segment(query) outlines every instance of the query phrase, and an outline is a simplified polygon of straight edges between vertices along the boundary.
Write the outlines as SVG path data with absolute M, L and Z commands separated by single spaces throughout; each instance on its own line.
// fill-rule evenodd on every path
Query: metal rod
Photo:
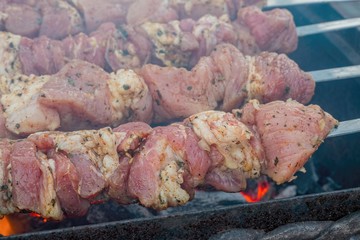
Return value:
M 303 26 L 297 27 L 297 31 L 298 37 L 301 37 L 316 34 L 332 31 L 339 30 L 356 27 L 360 27 L 360 18 L 349 18 L 351 19 L 346 19 L 316 24 L 314 24 Z
M 360 65 L 356 65 L 354 66 L 342 67 L 316 71 L 308 72 L 314 79 L 316 83 L 331 81 L 335 80 L 348 79 L 353 78 L 360 77 Z
M 360 2 L 360 0 L 267 0 L 265 6 L 268 7 L 281 7 L 297 5 L 308 4 L 320 4 L 324 3 L 343 2 Z
M 329 137 L 336 137 L 351 134 L 360 132 L 360 118 L 356 119 L 350 120 L 340 122 L 338 127 L 333 130 L 328 136 Z

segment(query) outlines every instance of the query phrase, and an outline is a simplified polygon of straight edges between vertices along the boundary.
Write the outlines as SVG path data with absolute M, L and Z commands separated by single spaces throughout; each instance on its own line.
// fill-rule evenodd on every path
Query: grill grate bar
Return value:
M 340 122 L 338 127 L 331 132 L 328 136 L 329 137 L 336 137 L 351 134 L 360 132 L 360 118 L 356 118 L 358 119 L 349 120 Z
M 344 19 L 335 21 L 331 21 L 322 23 L 314 24 L 303 26 L 297 27 L 297 33 L 298 37 L 302 37 L 310 35 L 323 33 L 326 32 L 339 30 L 351 28 L 356 27 L 360 27 L 360 18 L 351 18 L 349 19 Z
M 281 7 L 298 5 L 313 4 L 331 3 L 338 2 L 360 2 L 360 0 L 267 0 L 265 6 L 268 7 Z
M 308 73 L 314 78 L 315 82 L 319 83 L 324 82 L 336 80 L 347 79 L 353 78 L 360 77 L 360 65 L 354 65 L 356 66 L 351 66 L 335 68 L 322 70 L 312 71 Z

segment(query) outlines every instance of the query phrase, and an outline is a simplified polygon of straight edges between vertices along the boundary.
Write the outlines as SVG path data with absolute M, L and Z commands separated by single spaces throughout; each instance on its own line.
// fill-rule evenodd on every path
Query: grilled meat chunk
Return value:
M 43 132 L 32 134 L 28 138 L 20 140 L 0 139 L 0 146 L 0 215 L 27 210 L 37 212 L 46 218 L 61 219 L 65 216 L 76 216 L 85 214 L 91 202 L 112 198 L 123 204 L 138 202 L 145 206 L 160 210 L 172 206 L 183 205 L 193 197 L 195 187 L 210 185 L 219 190 L 233 192 L 242 191 L 246 186 L 246 179 L 259 177 L 263 173 L 279 184 L 291 180 L 296 172 L 300 170 L 337 122 L 332 116 L 314 105 L 306 106 L 292 100 L 286 102 L 277 101 L 262 105 L 255 100 L 246 105 L 242 110 L 237 109 L 230 113 L 215 111 L 202 112 L 191 116 L 180 123 L 152 128 L 144 123 L 136 122 L 121 125 L 113 130 L 108 128 L 70 132 Z
M 216 109 L 226 111 L 239 107 L 251 99 L 257 99 L 262 102 L 267 102 L 280 99 L 284 100 L 291 98 L 303 103 L 309 102 L 314 92 L 315 83 L 310 76 L 299 69 L 297 65 L 283 54 L 263 53 L 255 57 L 244 56 L 233 46 L 228 44 L 218 45 L 209 57 L 203 57 L 191 72 L 183 68 L 163 67 L 152 65 L 145 65 L 137 74 L 131 70 L 122 70 L 109 74 L 97 66 L 83 61 L 75 60 L 64 66 L 61 71 L 53 75 L 46 75 L 39 77 L 32 75 L 28 76 L 0 77 L 1 104 L 4 110 L 0 119 L 5 124 L 6 128 L 2 125 L 0 134 L 4 136 L 8 135 L 6 129 L 16 134 L 25 135 L 40 131 L 60 129 L 65 131 L 108 126 L 116 126 L 127 121 L 164 122 L 187 117 L 198 112 Z
M 214 111 L 208 111 L 193 115 L 186 120 L 185 124 L 192 127 L 196 135 L 200 137 L 199 145 L 205 150 L 209 152 L 211 160 L 211 167 L 206 176 L 206 182 L 219 190 L 233 192 L 240 191 L 246 187 L 246 179 L 260 176 L 261 167 L 260 162 L 263 158 L 262 149 L 256 146 L 260 146 L 259 140 L 246 125 L 236 119 L 234 115 L 229 113 Z
M 246 124 L 251 126 L 255 126 L 258 134 L 260 134 L 266 160 L 262 169 L 262 173 L 268 175 L 276 182 L 280 184 L 292 179 L 295 172 L 301 168 L 323 141 L 327 134 L 333 127 L 336 123 L 334 119 L 317 105 L 311 105 L 306 107 L 294 101 L 289 101 L 285 103 L 273 102 L 259 106 L 258 102 L 252 101 L 241 110 L 237 110 L 234 114 L 241 115 L 240 120 Z
M 83 22 L 84 20 L 86 32 L 90 32 L 96 30 L 102 23 L 111 22 L 117 24 L 124 24 L 126 21 L 126 17 L 127 11 L 129 7 L 133 2 L 132 0 L 102 0 L 100 5 L 97 0 L 66 0 L 70 3 L 76 8 L 83 17 Z
M 0 85 L 2 95 L 1 103 L 4 110 L 2 113 L 6 128 L 13 133 L 20 135 L 25 135 L 39 131 L 60 129 L 69 131 L 78 129 L 91 128 L 111 125 L 115 126 L 126 121 L 141 121 L 150 122 L 152 115 L 152 107 L 151 96 L 142 78 L 131 70 L 120 70 L 110 75 L 95 65 L 81 61 L 74 61 L 67 64 L 61 71 L 54 75 L 47 75 L 39 77 L 33 75 L 29 76 L 20 75 L 12 78 L 2 78 Z M 7 135 L 3 131 L 1 135 Z
M 30 37 L 37 37 L 40 27 L 41 21 L 40 23 L 41 16 L 39 12 L 34 7 L 23 4 L 7 4 L 6 6 L 4 5 L 2 9 L 0 9 L 4 18 L 3 23 L 4 21 L 4 30 L 16 34 L 23 36 Z
M 69 35 L 72 35 L 84 31 L 84 25 L 81 16 L 76 8 L 75 8 L 65 0 L 51 0 L 29 1 L 20 1 L 2 0 L 3 4 L 0 4 L 0 13 L 3 17 L 2 21 L 4 25 L 4 30 L 12 33 L 31 38 L 41 36 L 46 36 L 52 39 L 61 39 Z
M 90 206 L 89 200 L 81 198 L 80 194 L 78 194 L 79 183 L 80 181 L 78 171 L 70 160 L 65 153 L 59 152 L 53 150 L 48 152 L 48 158 L 52 159 L 55 163 L 55 170 L 54 174 L 55 182 L 54 186 L 58 201 L 60 204 L 64 212 L 69 216 L 80 216 L 85 215 L 87 211 Z
M 53 40 L 43 36 L 35 39 L 22 38 L 19 44 L 14 46 L 19 46 L 18 51 L 14 54 L 13 58 L 18 57 L 21 63 L 21 71 L 12 73 L 22 73 L 28 75 L 33 74 L 37 75 L 52 74 L 57 73 L 66 63 L 70 59 L 77 59 L 87 61 L 97 65 L 104 69 L 110 67 L 111 69 L 116 70 L 124 68 L 135 68 L 143 64 L 148 56 L 150 49 L 149 45 L 141 35 L 128 28 L 121 31 L 116 28 L 114 24 L 110 23 L 101 26 L 95 31 L 88 35 L 81 33 L 75 36 L 71 36 L 61 41 Z M 126 39 L 122 37 L 125 33 Z

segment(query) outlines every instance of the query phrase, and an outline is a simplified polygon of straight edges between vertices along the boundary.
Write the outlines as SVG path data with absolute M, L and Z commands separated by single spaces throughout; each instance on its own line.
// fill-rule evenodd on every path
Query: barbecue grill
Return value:
M 311 238 L 330 239 L 358 239 L 360 235 L 360 176 L 357 170 L 360 166 L 360 148 L 356 146 L 360 141 L 360 133 L 355 133 L 355 129 L 350 129 L 350 133 L 338 137 L 328 138 L 305 166 L 308 172 L 292 182 L 281 186 L 271 186 L 277 193 L 296 188 L 296 196 L 289 194 L 284 199 L 275 199 L 269 194 L 264 201 L 257 203 L 246 203 L 240 194 L 226 194 L 212 198 L 217 192 L 207 194 L 200 192 L 199 197 L 187 206 L 158 213 L 138 206 L 120 206 L 112 202 L 92 207 L 88 215 L 78 219 L 68 219 L 61 222 L 45 222 L 39 218 L 19 215 L 13 216 L 10 220 L 28 224 L 25 228 L 29 232 L 8 237 L 8 239 L 87 239 L 91 238 L 106 239 L 112 238 L 137 239 L 232 239 L 243 236 L 253 240 L 257 237 L 265 239 L 276 239 L 276 236 L 289 239 L 305 229 Z M 308 71 L 349 66 L 360 64 L 360 27 L 308 36 L 300 38 L 298 49 L 289 55 L 303 70 Z M 318 104 L 340 121 L 350 120 L 360 118 L 360 77 L 318 83 L 312 103 Z M 288 8 L 294 15 L 295 23 L 299 26 L 350 18 L 360 16 L 360 2 L 345 2 L 341 3 L 293 6 Z

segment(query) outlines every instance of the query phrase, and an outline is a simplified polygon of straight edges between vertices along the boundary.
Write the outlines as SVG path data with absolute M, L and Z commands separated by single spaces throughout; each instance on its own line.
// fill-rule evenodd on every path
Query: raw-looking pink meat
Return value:
M 76 118 L 87 120 L 96 125 L 97 124 L 101 125 L 108 124 L 111 120 L 112 110 L 111 110 L 109 97 L 110 93 L 107 83 L 109 76 L 108 74 L 95 66 L 91 66 L 85 62 L 76 61 L 71 64 L 67 64 L 64 68 L 50 79 L 41 89 L 40 96 L 38 101 L 45 106 L 57 109 L 62 116 L 63 120 L 63 126 L 71 129 L 72 124 L 77 122 Z M 67 124 L 65 120 L 70 111 L 71 115 Z M 72 115 L 75 120 L 71 119 Z
M 202 111 L 211 110 L 216 109 L 226 111 L 242 106 L 245 102 L 251 99 L 257 99 L 264 103 L 276 100 L 286 100 L 291 98 L 303 103 L 309 102 L 314 93 L 315 83 L 310 75 L 300 70 L 297 64 L 285 55 L 273 53 L 263 53 L 257 56 L 250 58 L 243 55 L 233 46 L 229 44 L 219 44 L 209 57 L 203 57 L 195 67 L 190 71 L 183 68 L 167 67 L 161 67 L 154 65 L 148 64 L 142 67 L 140 74 L 144 79 L 150 89 L 153 99 L 153 106 L 155 113 L 154 122 L 160 122 L 172 119 L 183 118 Z
M 81 197 L 89 199 L 96 196 L 98 194 L 106 187 L 106 182 L 103 176 L 100 172 L 92 163 L 88 155 L 86 154 L 72 154 L 68 157 L 74 165 L 79 177 L 79 181 L 78 192 Z
M 41 15 L 37 10 L 30 6 L 23 4 L 8 4 L 4 10 L 7 15 L 7 17 L 4 23 L 4 28 L 8 31 L 12 33 L 27 37 L 34 37 L 38 36 L 39 31 L 41 23 Z
M 40 198 L 39 200 L 41 186 L 39 184 L 42 173 L 41 173 L 39 160 L 36 155 L 37 150 L 35 144 L 27 140 L 25 140 L 14 143 L 10 157 L 10 161 L 12 169 L 11 172 L 13 188 L 13 192 L 12 190 L 14 204 L 20 209 L 29 210 L 36 212 L 40 212 Z
M 275 9 L 268 11 L 261 11 L 261 9 L 255 6 L 248 6 L 250 7 L 243 8 L 239 10 L 238 15 L 237 21 L 247 26 L 255 40 L 257 44 L 262 51 L 275 51 L 282 52 L 286 53 L 294 51 L 297 47 L 297 43 L 298 39 L 296 31 L 296 27 L 291 13 L 284 9 Z
M 65 153 L 58 152 L 51 150 L 48 154 L 50 158 L 54 159 L 55 163 L 55 167 L 56 185 L 55 189 L 60 202 L 62 208 L 67 216 L 80 216 L 85 215 L 90 205 L 89 201 L 81 197 L 78 193 L 79 183 L 80 183 L 79 174 L 76 169 L 74 165 L 66 155 Z
M 261 142 L 265 152 L 266 161 L 263 163 L 262 172 L 272 178 L 276 183 L 280 184 L 290 180 L 297 171 L 302 168 L 306 162 L 316 150 L 333 127 L 337 125 L 337 121 L 329 114 L 323 111 L 319 106 L 315 105 L 305 106 L 295 101 L 289 101 L 285 102 L 279 101 L 275 101 L 270 103 L 259 106 L 257 102 L 248 103 L 242 111 L 240 120 L 248 124 L 256 126 L 257 131 L 261 139 Z
M 45 217 L 61 219 L 65 216 L 77 216 L 85 214 L 90 204 L 98 200 L 111 198 L 123 204 L 137 203 L 159 210 L 169 207 L 183 205 L 193 198 L 196 187 L 209 185 L 221 191 L 236 192 L 243 190 L 246 186 L 246 180 L 266 175 L 279 184 L 292 180 L 296 172 L 302 168 L 329 133 L 338 123 L 333 117 L 316 105 L 305 106 L 293 100 L 272 102 L 267 104 L 261 104 L 256 100 L 252 100 L 242 109 L 235 109 L 232 113 L 219 111 L 208 111 L 195 114 L 180 123 L 152 128 L 144 123 L 129 123 L 112 130 L 108 128 L 97 130 L 84 130 L 73 132 L 45 132 L 33 134 L 26 139 L 18 140 L 1 139 L 0 144 L 0 183 L 7 183 L 1 188 L 0 216 L 22 211 L 35 211 Z

